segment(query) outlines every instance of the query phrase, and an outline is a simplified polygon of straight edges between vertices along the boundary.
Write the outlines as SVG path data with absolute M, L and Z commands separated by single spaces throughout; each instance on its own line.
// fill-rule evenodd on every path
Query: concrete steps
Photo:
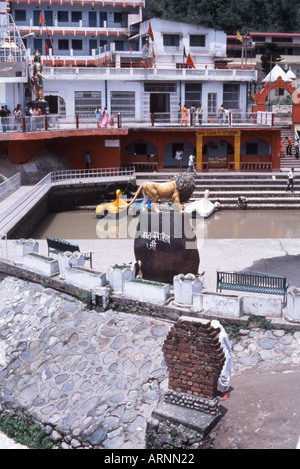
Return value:
M 287 180 L 286 174 L 282 173 L 247 174 L 243 173 L 225 174 L 224 173 L 199 173 L 194 176 L 196 187 L 190 200 L 192 201 L 203 198 L 206 188 L 210 192 L 209 197 L 212 202 L 219 200 L 223 209 L 236 209 L 237 205 L 238 197 L 243 196 L 248 197 L 248 209 L 300 209 L 300 174 L 296 175 L 295 193 L 286 192 Z M 143 173 L 137 174 L 136 180 L 138 185 L 147 180 L 153 180 L 162 182 L 170 180 L 178 172 L 172 172 L 168 173 Z

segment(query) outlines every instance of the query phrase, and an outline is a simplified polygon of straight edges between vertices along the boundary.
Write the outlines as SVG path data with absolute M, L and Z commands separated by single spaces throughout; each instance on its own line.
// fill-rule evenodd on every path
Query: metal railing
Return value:
M 3 118 L 0 121 L 0 129 L 3 132 L 33 132 L 67 130 L 104 129 L 114 129 L 141 126 L 145 127 L 164 126 L 172 127 L 189 126 L 195 127 L 208 126 L 208 127 L 221 125 L 234 126 L 270 126 L 274 125 L 273 113 L 264 112 L 252 113 L 236 111 L 232 111 L 221 119 L 217 114 L 205 114 L 202 116 L 188 112 L 186 121 L 181 124 L 181 114 L 176 111 L 169 112 L 147 113 L 138 118 L 133 116 L 128 113 L 112 113 L 105 126 L 96 122 L 94 110 L 82 114 L 62 116 L 54 114 L 39 116 L 22 117 L 17 120 L 13 117 Z
M 21 173 L 18 173 L 6 180 L 0 184 L 0 202 L 5 199 L 15 191 L 21 186 Z
M 132 166 L 127 168 L 109 168 L 97 169 L 75 170 L 69 170 L 55 171 L 50 173 L 51 177 L 51 183 L 55 183 L 74 180 L 78 181 L 78 179 L 84 180 L 88 180 L 88 182 L 91 182 L 91 178 L 96 179 L 113 180 L 116 178 L 127 178 L 134 177 L 135 170 Z
M 46 195 L 51 188 L 53 184 L 79 182 L 83 182 L 90 183 L 103 181 L 104 183 L 108 182 L 127 181 L 135 176 L 135 171 L 133 167 L 120 169 L 118 168 L 111 168 L 84 170 L 78 170 L 56 171 L 50 173 L 45 177 L 24 195 L 21 196 L 20 200 L 15 201 L 12 205 L 0 214 L 0 233 L 6 233 L 7 233 Z M 3 235 L 0 234 L 0 249 L 1 247 L 1 236 Z

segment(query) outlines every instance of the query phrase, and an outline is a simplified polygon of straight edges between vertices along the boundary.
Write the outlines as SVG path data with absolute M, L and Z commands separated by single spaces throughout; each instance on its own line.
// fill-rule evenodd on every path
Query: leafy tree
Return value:
M 270 42 L 266 42 L 264 45 L 264 52 L 261 57 L 262 67 L 263 72 L 264 72 L 266 76 L 274 66 L 276 64 L 282 60 L 281 53 L 282 53 L 282 49 L 275 43 Z

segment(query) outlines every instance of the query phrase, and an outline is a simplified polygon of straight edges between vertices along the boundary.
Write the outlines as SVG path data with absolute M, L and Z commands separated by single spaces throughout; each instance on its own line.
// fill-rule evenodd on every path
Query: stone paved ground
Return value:
M 6 276 L 0 284 L 0 404 L 27 412 L 45 425 L 47 431 L 54 442 L 60 441 L 63 434 L 62 448 L 70 448 L 99 446 L 109 449 L 135 449 L 144 448 L 146 421 L 157 404 L 160 396 L 167 388 L 167 374 L 161 349 L 162 344 L 171 324 L 165 321 L 110 310 L 104 313 L 95 312 L 71 297 L 48 288 Z M 300 332 L 287 333 L 283 330 L 255 329 L 240 331 L 240 340 L 233 345 L 233 359 L 235 368 L 233 381 L 245 376 L 245 371 L 259 372 L 267 367 L 296 366 L 300 364 Z M 236 416 L 238 411 L 234 406 L 238 393 L 234 391 L 228 403 L 232 406 L 224 421 L 229 434 L 232 429 L 232 417 L 238 422 L 234 432 L 242 432 L 243 424 Z M 246 408 L 249 403 L 249 416 L 253 405 L 251 399 L 242 404 Z M 295 439 L 300 433 L 300 429 L 294 425 Z M 220 442 L 220 447 L 228 447 L 228 440 Z M 0 446 L 6 444 L 0 436 Z

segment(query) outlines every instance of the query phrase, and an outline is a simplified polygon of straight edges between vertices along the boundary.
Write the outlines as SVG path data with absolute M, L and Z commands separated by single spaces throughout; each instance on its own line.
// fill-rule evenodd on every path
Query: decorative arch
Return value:
M 294 86 L 293 83 L 287 83 L 279 76 L 276 81 L 270 84 L 270 82 L 266 82 L 262 90 L 254 95 L 253 98 L 256 104 L 253 107 L 253 112 L 262 111 L 263 113 L 266 109 L 266 103 L 267 97 L 270 91 L 276 89 L 280 88 L 285 90 L 289 92 L 292 98 L 293 106 L 293 124 L 300 124 L 300 94 Z

